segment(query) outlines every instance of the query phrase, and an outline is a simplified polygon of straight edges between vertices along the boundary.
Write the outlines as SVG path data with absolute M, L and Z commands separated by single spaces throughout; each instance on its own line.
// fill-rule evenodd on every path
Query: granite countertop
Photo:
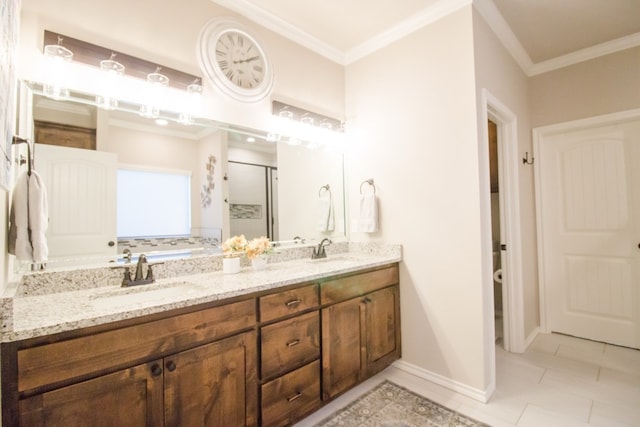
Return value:
M 16 291 L 13 297 L 7 298 L 5 292 L 2 326 L 2 342 L 10 342 L 104 324 L 112 322 L 229 298 L 303 282 L 380 266 L 402 260 L 400 245 L 376 246 L 374 250 L 369 247 L 350 247 L 346 252 L 330 254 L 326 259 L 314 260 L 303 258 L 271 263 L 263 270 L 256 270 L 246 265 L 238 274 L 224 274 L 221 270 L 162 278 L 151 284 L 125 288 L 115 285 L 82 288 L 52 293 L 21 294 Z

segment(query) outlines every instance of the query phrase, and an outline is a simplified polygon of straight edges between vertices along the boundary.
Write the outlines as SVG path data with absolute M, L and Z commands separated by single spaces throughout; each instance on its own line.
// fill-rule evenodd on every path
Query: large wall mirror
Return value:
M 288 242 L 299 236 L 311 244 L 325 237 L 336 238 L 345 237 L 345 203 L 343 154 L 339 151 L 267 140 L 268 131 L 240 128 L 206 119 L 198 119 L 190 125 L 181 124 L 171 118 L 164 124 L 140 116 L 134 109 L 124 106 L 113 111 L 95 107 L 93 94 L 72 93 L 69 99 L 57 100 L 42 96 L 41 84 L 22 82 L 21 95 L 21 122 L 34 137 L 34 169 L 43 176 L 49 192 L 49 227 L 50 265 L 86 264 L 86 258 L 117 257 L 127 248 L 133 253 L 217 251 L 221 241 L 231 235 L 243 234 L 248 238 L 266 235 L 275 241 Z M 328 197 L 330 201 L 332 219 L 329 228 L 326 221 Z

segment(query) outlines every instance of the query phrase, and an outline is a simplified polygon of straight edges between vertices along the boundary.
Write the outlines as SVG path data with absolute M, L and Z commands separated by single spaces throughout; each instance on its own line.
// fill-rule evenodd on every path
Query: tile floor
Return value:
M 640 427 L 640 351 L 600 343 L 557 334 L 539 334 L 524 354 L 506 353 L 499 344 L 496 351 L 497 369 L 497 388 L 489 402 L 485 404 L 391 367 L 352 390 L 300 422 L 294 427 L 307 427 L 313 425 L 384 380 L 388 379 L 447 407 L 495 427 L 511 426 L 526 427 L 567 427 L 588 426 L 611 427 Z

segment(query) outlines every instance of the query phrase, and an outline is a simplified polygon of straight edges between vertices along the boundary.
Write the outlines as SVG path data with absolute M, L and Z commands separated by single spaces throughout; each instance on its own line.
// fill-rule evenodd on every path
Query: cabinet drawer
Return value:
M 318 298 L 317 285 L 310 285 L 295 289 L 265 296 L 259 299 L 260 313 L 260 321 L 265 322 L 309 309 L 314 308 L 318 306 Z
M 320 351 L 319 326 L 319 312 L 315 311 L 264 327 L 261 330 L 262 378 L 265 379 L 273 377 L 309 362 L 319 357 Z
M 18 391 L 30 390 L 41 386 L 84 376 L 114 367 L 142 361 L 146 359 L 203 342 L 207 342 L 253 326 L 256 324 L 255 299 L 247 300 L 128 327 L 26 349 L 18 351 Z
M 326 282 L 321 285 L 321 304 L 326 304 L 339 302 L 368 293 L 398 283 L 399 279 L 398 267 L 397 264 L 390 267 L 373 271 L 346 277 Z
M 267 383 L 262 386 L 262 425 L 266 427 L 290 425 L 320 407 L 320 361 L 315 361 L 299 369 Z

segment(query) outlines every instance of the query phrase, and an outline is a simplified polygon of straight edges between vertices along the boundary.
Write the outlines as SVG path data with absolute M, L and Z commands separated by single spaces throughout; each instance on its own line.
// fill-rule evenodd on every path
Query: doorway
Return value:
M 277 168 L 270 166 L 239 162 L 229 160 L 228 165 L 229 197 L 230 235 L 243 235 L 248 239 L 265 236 L 272 240 L 278 240 L 277 183 Z
M 520 353 L 526 349 L 524 321 L 524 310 L 521 227 L 520 223 L 519 172 L 521 161 L 518 144 L 517 117 L 510 109 L 484 88 L 482 94 L 482 128 L 484 145 L 482 151 L 485 158 L 481 158 L 481 166 L 487 181 L 483 210 L 483 257 L 483 278 L 484 288 L 483 309 L 486 321 L 485 332 L 485 349 L 487 356 L 489 370 L 495 370 L 495 308 L 493 269 L 493 251 L 491 231 L 491 197 L 489 179 L 490 175 L 488 141 L 489 130 L 487 125 L 490 121 L 496 124 L 498 166 L 497 171 L 499 190 L 498 194 L 500 239 L 501 297 L 503 330 L 502 345 L 506 351 Z
M 496 344 L 503 345 L 504 338 L 503 303 L 502 296 L 503 292 L 502 267 L 502 259 L 501 223 L 499 165 L 498 134 L 498 125 L 489 118 L 487 125 L 488 129 L 488 139 L 490 182 L 491 202 L 491 220 L 493 283 L 494 307 L 495 337 Z

